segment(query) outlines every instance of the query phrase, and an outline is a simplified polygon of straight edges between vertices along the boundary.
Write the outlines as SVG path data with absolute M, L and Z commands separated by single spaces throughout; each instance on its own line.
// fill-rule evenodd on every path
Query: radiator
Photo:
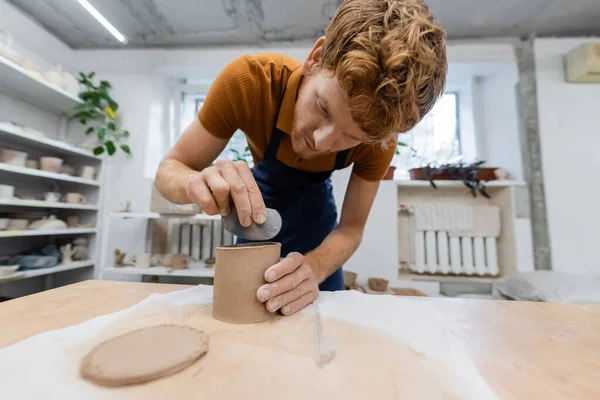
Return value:
M 417 273 L 474 275 L 481 276 L 495 276 L 499 274 L 497 258 L 497 239 L 493 237 L 449 237 L 447 232 L 423 231 L 413 232 L 413 263 L 408 268 Z

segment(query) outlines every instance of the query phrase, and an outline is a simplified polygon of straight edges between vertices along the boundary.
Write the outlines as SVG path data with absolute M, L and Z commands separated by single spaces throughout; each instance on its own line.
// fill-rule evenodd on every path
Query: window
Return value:
M 216 158 L 227 158 L 233 160 L 238 160 L 242 159 L 249 163 L 251 168 L 253 164 L 253 160 L 249 151 L 247 141 L 243 132 L 239 130 L 237 130 L 221 154 Z M 206 95 L 201 93 L 184 93 L 182 95 L 182 99 L 181 122 L 180 126 L 184 128 L 195 118 L 197 118 L 197 115 L 204 102 Z
M 414 129 L 400 136 L 399 141 L 406 143 L 408 147 L 398 147 L 401 155 L 397 155 L 393 163 L 397 169 L 396 178 L 401 179 L 407 177 L 409 169 L 423 166 L 432 163 L 443 163 L 462 155 L 459 126 L 458 111 L 458 95 L 454 93 L 445 93 L 432 109 Z

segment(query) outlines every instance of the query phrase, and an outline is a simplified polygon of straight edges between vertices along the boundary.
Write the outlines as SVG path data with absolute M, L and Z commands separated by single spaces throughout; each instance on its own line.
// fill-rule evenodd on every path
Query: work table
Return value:
M 431 302 L 454 321 L 459 322 L 451 332 L 461 349 L 471 358 L 483 377 L 500 398 L 533 398 L 541 395 L 552 398 L 586 399 L 600 398 L 600 383 L 597 378 L 600 371 L 600 306 L 437 298 L 413 298 L 418 301 Z M 87 281 L 5 302 L 0 304 L 0 319 L 3 327 L 0 331 L 0 349 L 39 333 L 78 324 L 94 317 L 118 311 L 136 304 L 153 293 L 166 293 L 191 287 L 186 285 L 178 285 L 101 281 Z M 421 321 L 410 321 L 411 324 L 422 324 L 426 330 L 426 314 Z

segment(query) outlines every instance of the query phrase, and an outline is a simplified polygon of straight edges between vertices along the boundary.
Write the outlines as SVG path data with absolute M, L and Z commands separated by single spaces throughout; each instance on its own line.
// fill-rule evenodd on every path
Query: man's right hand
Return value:
M 186 192 L 190 201 L 199 205 L 206 214 L 211 215 L 219 214 L 223 216 L 230 214 L 230 205 L 232 200 L 237 211 L 241 225 L 248 228 L 253 222 L 260 224 L 266 222 L 266 208 L 259 188 L 247 163 L 243 161 L 233 161 L 219 158 L 214 165 L 192 175 L 186 181 Z

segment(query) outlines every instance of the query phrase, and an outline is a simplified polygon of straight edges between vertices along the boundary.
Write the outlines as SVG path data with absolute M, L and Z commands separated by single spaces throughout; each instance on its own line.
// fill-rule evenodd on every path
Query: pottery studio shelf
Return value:
M 59 202 L 48 202 L 37 200 L 6 199 L 0 199 L 0 206 L 28 207 L 31 208 L 58 209 L 85 210 L 90 210 L 95 211 L 99 209 L 96 205 L 80 204 L 74 204 Z
M 98 181 L 85 179 L 64 174 L 50 172 L 8 164 L 0 163 L 0 172 L 4 172 L 10 175 L 17 176 L 21 179 L 26 180 L 38 180 L 35 178 L 42 178 L 65 182 L 94 186 L 100 186 Z
M 71 228 L 69 229 L 65 229 L 45 230 L 41 229 L 37 230 L 10 230 L 0 231 L 0 238 L 27 237 L 46 236 L 69 235 L 90 234 L 94 234 L 98 231 L 94 228 Z
M 49 111 L 62 114 L 71 114 L 75 106 L 81 103 L 80 99 L 60 88 L 54 86 L 28 71 L 19 65 L 0 55 L 0 86 L 8 92 L 14 94 L 32 104 Z
M 42 132 L 32 131 L 9 122 L 0 122 L 0 139 L 4 139 L 16 145 L 45 152 L 52 153 L 59 156 L 80 156 L 92 160 L 99 160 L 101 159 L 88 150 L 72 146 L 63 142 L 45 137 Z
M 197 277 L 214 278 L 214 269 L 205 267 L 203 263 L 191 263 L 186 270 L 174 270 L 168 267 L 160 266 L 155 266 L 148 268 L 124 267 L 107 267 L 102 270 L 103 273 L 111 273 L 127 275 L 156 276 L 166 276 L 189 277 Z
M 188 220 L 220 220 L 222 216 L 218 215 L 211 216 L 203 213 L 195 214 L 169 213 L 156 213 L 152 212 L 144 213 L 122 212 L 117 212 L 109 214 L 111 217 L 115 217 L 125 219 L 156 219 L 171 218 L 175 219 L 178 218 Z
M 79 269 L 86 268 L 94 266 L 94 262 L 90 260 L 86 260 L 84 261 L 80 261 L 74 262 L 67 264 L 63 264 L 48 268 L 42 268 L 30 270 L 22 271 L 18 271 L 13 274 L 2 276 L 0 276 L 0 283 L 17 280 L 48 275 L 56 273 L 61 272 Z

